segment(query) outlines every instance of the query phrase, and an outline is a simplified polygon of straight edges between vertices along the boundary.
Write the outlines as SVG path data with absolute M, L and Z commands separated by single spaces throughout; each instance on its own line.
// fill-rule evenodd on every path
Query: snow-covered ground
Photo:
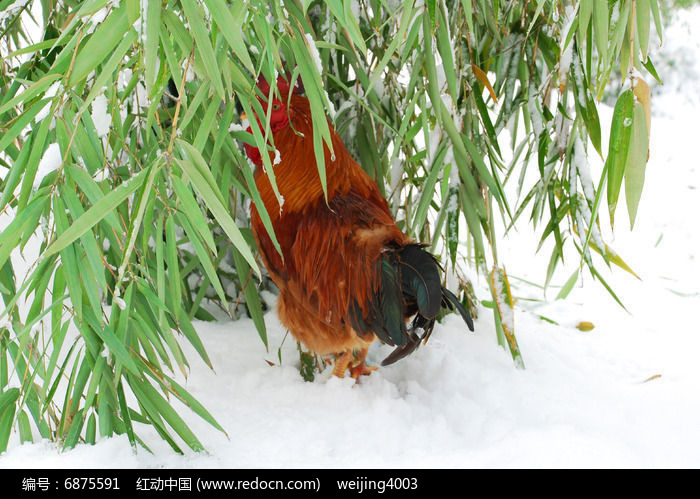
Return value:
M 515 330 L 527 369 L 515 369 L 509 354 L 496 344 L 492 312 L 482 308 L 472 335 L 455 315 L 437 327 L 429 342 L 410 357 L 360 380 L 331 378 L 328 371 L 309 384 L 298 375 L 296 347 L 289 337 L 283 345 L 282 366 L 270 366 L 264 360 L 275 362 L 284 333 L 274 313 L 266 315 L 271 347 L 266 353 L 250 320 L 221 323 L 198 323 L 198 331 L 209 352 L 216 372 L 209 371 L 189 349 L 193 369 L 185 384 L 228 432 L 226 437 L 183 407 L 181 413 L 209 451 L 178 456 L 148 427 L 139 430 L 154 452 L 132 451 L 126 437 L 106 439 L 62 453 L 50 442 L 20 445 L 17 435 L 12 436 L 9 450 L 0 456 L 0 468 L 89 467 L 537 467 L 700 467 L 700 328 L 695 314 L 700 307 L 700 234 L 696 217 L 700 210 L 700 166 L 696 149 L 698 143 L 697 120 L 700 115 L 700 32 L 690 29 L 700 23 L 700 9 L 682 11 L 665 33 L 664 45 L 654 61 L 667 85 L 654 89 L 651 152 L 643 197 L 634 231 L 630 232 L 621 200 L 615 233 L 608 234 L 611 244 L 642 279 L 638 280 L 618 268 L 604 274 L 630 312 L 625 312 L 587 272 L 567 300 L 553 301 L 558 289 L 550 288 L 546 302 L 541 291 L 519 279 L 542 282 L 549 254 L 533 256 L 538 236 L 525 224 L 498 247 L 516 295 Z M 370 352 L 370 363 L 379 363 L 389 348 L 378 347 Z M 475 282 L 479 298 L 489 298 L 483 278 Z M 586 333 L 574 327 L 584 320 L 596 327 Z M 611 110 L 601 105 L 601 121 L 609 123 Z M 561 285 L 570 274 L 562 270 L 554 280 Z

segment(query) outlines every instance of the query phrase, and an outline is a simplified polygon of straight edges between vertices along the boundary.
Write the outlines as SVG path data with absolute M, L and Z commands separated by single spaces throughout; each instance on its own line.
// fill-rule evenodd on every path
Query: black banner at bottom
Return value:
M 453 482 L 456 486 L 462 481 L 459 470 L 364 470 L 330 469 L 311 470 L 307 469 L 260 470 L 234 469 L 117 469 L 111 470 L 93 469 L 87 470 L 71 469 L 21 470 L 0 470 L 4 491 L 14 493 L 24 497 L 37 497 L 57 493 L 98 496 L 131 494 L 146 497 L 152 494 L 241 495 L 310 496 L 316 493 L 339 495 L 371 494 L 390 495 L 399 494 L 403 496 L 431 493 Z

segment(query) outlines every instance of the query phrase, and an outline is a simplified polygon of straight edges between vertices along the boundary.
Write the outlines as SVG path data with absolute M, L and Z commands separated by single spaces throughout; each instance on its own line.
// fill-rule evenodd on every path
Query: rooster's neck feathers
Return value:
M 255 174 L 256 183 L 262 199 L 269 214 L 274 220 L 280 211 L 288 212 L 301 212 L 320 202 L 325 203 L 323 188 L 316 163 L 313 142 L 313 125 L 308 100 L 304 97 L 295 94 L 291 97 L 289 111 L 290 120 L 289 125 L 273 132 L 273 140 L 276 151 L 269 151 L 270 163 L 273 165 L 275 180 L 284 204 L 280 207 L 271 184 L 263 166 L 259 151 L 251 146 L 246 147 L 247 154 L 257 166 Z M 332 125 L 329 123 L 333 149 L 333 155 L 324 143 L 324 150 L 328 201 L 335 196 L 347 193 L 351 186 L 361 188 L 363 194 L 369 195 L 376 185 L 365 173 L 352 157 Z

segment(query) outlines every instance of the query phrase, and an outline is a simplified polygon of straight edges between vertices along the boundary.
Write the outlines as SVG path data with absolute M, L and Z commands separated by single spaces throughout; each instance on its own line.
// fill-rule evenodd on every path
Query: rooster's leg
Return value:
M 335 357 L 335 363 L 333 371 L 333 375 L 340 378 L 343 378 L 346 370 L 350 365 L 353 359 L 352 351 L 348 350 L 340 354 Z
M 352 377 L 357 380 L 361 375 L 370 375 L 374 371 L 379 368 L 375 366 L 366 366 L 365 359 L 368 352 L 368 348 L 364 348 L 358 353 L 354 355 L 354 359 L 350 368 L 350 372 Z

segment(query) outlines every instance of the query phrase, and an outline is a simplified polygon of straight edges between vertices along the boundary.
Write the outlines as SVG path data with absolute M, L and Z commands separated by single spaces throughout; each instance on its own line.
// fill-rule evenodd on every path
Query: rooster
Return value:
M 281 323 L 310 350 L 322 356 L 333 355 L 335 359 L 333 374 L 342 378 L 348 369 L 354 379 L 378 369 L 365 363 L 368 348 L 375 339 L 397 348 L 381 362 L 386 366 L 408 355 L 429 337 L 441 308 L 458 311 L 473 332 L 473 320 L 454 294 L 441 285 L 438 261 L 424 247 L 403 233 L 393 219 L 388 204 L 374 181 L 351 156 L 337 133 L 329 123 L 334 155 L 325 147 L 327 200 L 324 194 L 314 155 L 312 121 L 309 102 L 299 85 L 291 89 L 289 84 L 281 75 L 277 80 L 277 96 L 270 104 L 270 127 L 277 151 L 269 151 L 280 196 L 279 201 L 264 170 L 260 150 L 244 142 L 246 154 L 257 167 L 254 176 L 257 188 L 273 226 L 282 254 L 278 253 L 254 204 L 251 208 L 251 226 L 262 260 L 279 289 L 278 314 Z M 264 95 L 270 95 L 269 83 L 261 76 L 257 85 Z M 267 109 L 267 99 L 259 98 L 263 108 Z

